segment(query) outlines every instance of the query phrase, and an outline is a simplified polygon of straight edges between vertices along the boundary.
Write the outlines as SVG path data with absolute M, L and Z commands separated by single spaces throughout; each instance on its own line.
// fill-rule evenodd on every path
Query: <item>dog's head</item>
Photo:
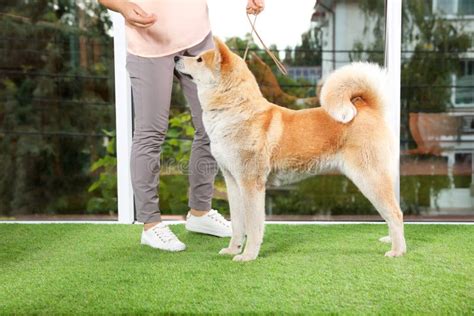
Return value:
M 208 85 L 218 85 L 222 80 L 233 79 L 231 77 L 238 74 L 240 69 L 247 69 L 246 63 L 237 55 L 232 52 L 226 45 L 226 44 L 216 37 L 214 37 L 214 42 L 215 48 L 210 50 L 205 51 L 195 57 L 179 56 L 175 56 L 176 69 L 179 73 L 190 78 L 196 83 L 198 87 Z

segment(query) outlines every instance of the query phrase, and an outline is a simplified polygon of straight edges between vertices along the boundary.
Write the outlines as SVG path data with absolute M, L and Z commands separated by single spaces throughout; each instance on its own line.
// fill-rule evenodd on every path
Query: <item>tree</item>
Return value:
M 101 154 L 103 137 L 101 128 L 110 129 L 114 126 L 114 111 L 111 102 L 113 96 L 112 57 L 112 40 L 107 34 L 111 24 L 102 8 L 94 1 L 45 0 L 37 1 L 4 1 L 0 18 L 0 34 L 3 56 L 0 60 L 0 161 L 2 166 L 0 173 L 0 214 L 13 216 L 22 214 L 84 211 L 88 196 L 87 188 L 93 178 L 87 172 L 92 162 Z
M 459 64 L 463 53 L 469 49 L 471 44 L 469 35 L 463 32 L 463 25 L 431 12 L 431 4 L 424 1 L 404 1 L 402 9 L 403 24 L 402 29 L 402 48 L 407 51 L 402 58 L 402 80 L 404 88 L 402 90 L 402 105 L 406 106 L 404 110 L 414 112 L 445 112 L 451 105 L 451 75 L 459 69 Z M 355 59 L 360 59 L 363 52 L 368 50 L 367 59 L 383 64 L 384 36 L 384 2 L 376 0 L 365 0 L 360 3 L 361 8 L 366 16 L 366 32 L 372 31 L 375 40 L 367 45 L 359 42 L 354 45 L 355 53 L 351 56 Z
M 296 46 L 294 50 L 294 57 L 292 61 L 291 60 L 291 65 L 302 66 L 321 66 L 322 60 L 322 47 L 319 36 L 319 31 L 316 29 L 311 29 L 301 35 L 301 44 Z
M 249 33 L 244 40 L 236 37 L 228 39 L 227 44 L 233 51 L 239 53 L 242 58 L 248 44 L 249 49 L 249 53 L 246 61 L 249 68 L 255 76 L 264 97 L 271 102 L 284 106 L 292 108 L 306 107 L 315 105 L 317 101 L 314 97 L 314 87 L 308 87 L 308 83 L 301 80 L 293 80 L 291 77 L 282 75 L 272 59 L 264 49 L 260 49 L 253 41 Z M 313 31 L 308 31 L 302 35 L 302 45 L 296 47 L 294 51 L 290 48 L 285 48 L 285 56 L 284 63 L 287 65 L 296 65 L 296 62 L 301 63 L 297 65 L 308 65 L 315 66 L 320 65 L 321 60 L 320 47 L 309 43 L 315 43 L 309 39 Z M 275 45 L 270 45 L 269 48 L 277 57 L 279 52 Z M 297 56 L 296 60 L 293 55 Z

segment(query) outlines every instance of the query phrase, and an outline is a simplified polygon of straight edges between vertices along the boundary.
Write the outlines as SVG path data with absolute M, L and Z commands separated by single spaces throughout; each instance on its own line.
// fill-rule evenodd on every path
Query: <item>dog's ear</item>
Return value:
M 230 61 L 230 56 L 231 52 L 230 50 L 224 42 L 217 37 L 213 37 L 216 52 L 215 55 L 215 61 L 216 63 L 220 63 L 221 65 L 228 64 Z

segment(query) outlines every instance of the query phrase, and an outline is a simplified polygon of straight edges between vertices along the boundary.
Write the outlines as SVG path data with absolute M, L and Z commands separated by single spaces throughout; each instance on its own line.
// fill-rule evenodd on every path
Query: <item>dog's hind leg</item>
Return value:
M 235 179 L 229 171 L 222 169 L 225 180 L 230 209 L 232 229 L 232 236 L 228 247 L 221 250 L 218 254 L 225 254 L 234 255 L 238 254 L 242 251 L 245 234 L 244 210 L 243 208 L 241 192 Z
M 344 169 L 344 172 L 354 183 L 359 189 L 369 200 L 388 224 L 390 239 L 384 238 L 380 241 L 391 241 L 392 247 L 385 255 L 391 257 L 402 256 L 406 251 L 406 245 L 404 235 L 403 216 L 395 196 L 392 178 L 387 170 L 377 170 L 374 168 L 357 165 L 353 165 L 347 164 Z
M 243 181 L 239 181 L 241 193 L 244 203 L 243 203 L 245 226 L 247 237 L 245 248 L 242 254 L 238 255 L 233 258 L 234 261 L 248 261 L 256 259 L 259 253 L 260 247 L 263 240 L 265 216 L 265 182 L 260 180 L 249 180 L 247 179 Z

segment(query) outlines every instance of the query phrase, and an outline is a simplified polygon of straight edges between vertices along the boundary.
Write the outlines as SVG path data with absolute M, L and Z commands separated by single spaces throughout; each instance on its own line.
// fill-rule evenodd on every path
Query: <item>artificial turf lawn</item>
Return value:
M 167 313 L 292 313 L 403 314 L 407 313 L 472 314 L 474 309 L 474 226 L 442 225 L 405 225 L 409 253 L 403 258 L 387 258 L 382 255 L 390 246 L 376 241 L 386 233 L 386 225 L 267 225 L 265 239 L 258 261 L 247 263 L 232 262 L 230 257 L 217 255 L 218 251 L 227 244 L 228 240 L 185 232 L 183 225 L 171 226 L 188 248 L 184 253 L 165 253 L 138 244 L 141 227 L 136 225 L 113 225 L 57 224 L 35 225 L 3 224 L 0 228 L 0 314 L 15 313 L 54 314 Z

